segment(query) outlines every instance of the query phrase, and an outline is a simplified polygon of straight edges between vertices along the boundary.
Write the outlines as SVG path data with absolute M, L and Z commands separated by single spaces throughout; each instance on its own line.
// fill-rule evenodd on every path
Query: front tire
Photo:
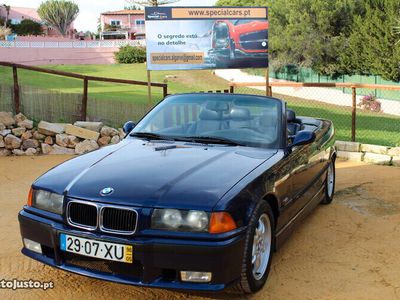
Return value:
M 244 254 L 242 265 L 241 279 L 237 286 L 240 292 L 248 294 L 256 292 L 263 287 L 267 279 L 270 269 L 273 252 L 275 248 L 275 240 L 274 236 L 275 228 L 275 221 L 273 216 L 273 212 L 269 204 L 265 201 L 260 201 L 255 210 L 251 218 L 246 235 L 246 238 Z
M 336 173 L 335 170 L 335 161 L 336 160 L 332 159 L 329 164 L 327 171 L 326 179 L 325 184 L 325 193 L 324 198 L 321 202 L 321 204 L 323 204 L 327 205 L 331 203 L 333 199 L 335 190 Z

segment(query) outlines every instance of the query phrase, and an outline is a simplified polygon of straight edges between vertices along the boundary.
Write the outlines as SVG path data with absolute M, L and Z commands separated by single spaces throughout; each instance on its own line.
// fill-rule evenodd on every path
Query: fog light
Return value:
M 25 248 L 27 248 L 27 249 L 37 253 L 42 254 L 42 251 L 41 244 L 33 241 L 29 239 L 23 238 Z
M 208 272 L 200 272 L 186 271 L 182 271 L 180 272 L 181 278 L 181 280 L 185 282 L 192 282 L 203 283 L 210 282 L 212 278 L 212 273 Z

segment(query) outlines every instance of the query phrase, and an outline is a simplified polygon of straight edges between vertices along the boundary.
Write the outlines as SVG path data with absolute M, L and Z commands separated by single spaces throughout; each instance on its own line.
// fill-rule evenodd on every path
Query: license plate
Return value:
M 78 237 L 64 234 L 60 234 L 60 249 L 63 251 L 74 253 L 90 257 L 98 258 L 102 259 L 127 263 L 133 263 L 133 246 L 106 242 Z

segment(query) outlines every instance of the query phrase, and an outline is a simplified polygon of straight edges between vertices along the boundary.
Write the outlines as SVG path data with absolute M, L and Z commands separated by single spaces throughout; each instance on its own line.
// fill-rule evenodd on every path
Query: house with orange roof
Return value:
M 130 40 L 145 39 L 145 17 L 144 10 L 128 10 L 124 10 L 114 11 L 105 12 L 101 14 L 100 18 L 101 30 L 100 37 L 102 40 L 107 39 L 132 39 Z

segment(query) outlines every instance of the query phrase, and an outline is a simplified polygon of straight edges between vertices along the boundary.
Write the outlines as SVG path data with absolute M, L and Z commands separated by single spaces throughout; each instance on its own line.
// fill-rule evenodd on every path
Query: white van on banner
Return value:
M 145 7 L 146 25 L 147 63 L 148 70 L 176 70 L 246 68 L 268 68 L 268 7 Z

